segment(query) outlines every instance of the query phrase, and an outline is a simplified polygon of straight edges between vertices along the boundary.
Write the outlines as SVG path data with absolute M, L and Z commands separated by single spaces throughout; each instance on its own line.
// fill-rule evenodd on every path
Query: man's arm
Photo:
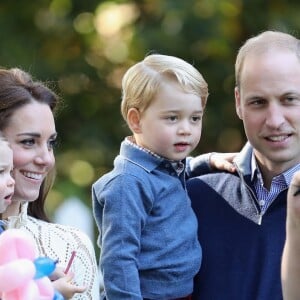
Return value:
M 286 240 L 283 252 L 282 262 L 281 269 L 281 277 L 282 281 L 283 295 L 285 300 L 293 300 L 299 299 L 300 291 L 300 172 L 296 172 L 294 175 L 288 192 L 287 205 Z

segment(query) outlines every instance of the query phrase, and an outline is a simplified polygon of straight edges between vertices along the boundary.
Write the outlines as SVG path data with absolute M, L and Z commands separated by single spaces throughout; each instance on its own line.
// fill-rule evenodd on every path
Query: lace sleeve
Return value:
M 73 229 L 70 233 L 74 242 L 70 251 L 70 258 L 72 250 L 76 250 L 76 255 L 74 259 L 73 263 L 71 267 L 71 271 L 75 274 L 74 280 L 75 284 L 87 286 L 87 290 L 81 294 L 76 294 L 73 298 L 74 300 L 85 299 L 98 300 L 100 292 L 100 286 L 98 270 L 94 249 L 92 243 L 89 238 L 86 234 L 78 230 Z

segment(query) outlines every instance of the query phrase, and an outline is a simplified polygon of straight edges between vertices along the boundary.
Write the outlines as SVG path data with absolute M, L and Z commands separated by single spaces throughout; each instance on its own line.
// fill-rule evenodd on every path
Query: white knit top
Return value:
M 92 242 L 87 235 L 78 229 L 73 227 L 54 223 L 50 223 L 28 216 L 27 211 L 28 203 L 23 203 L 21 209 L 21 213 L 17 216 L 10 217 L 8 221 L 7 228 L 19 228 L 30 233 L 33 237 L 36 243 L 39 255 L 40 256 L 46 256 L 50 258 L 59 260 L 58 264 L 64 267 L 66 267 L 71 256 L 72 251 L 76 250 L 76 255 L 70 269 L 74 274 L 74 284 L 87 286 L 86 292 L 81 293 L 77 293 L 70 299 L 75 300 L 89 300 L 99 300 L 99 278 L 98 269 Z

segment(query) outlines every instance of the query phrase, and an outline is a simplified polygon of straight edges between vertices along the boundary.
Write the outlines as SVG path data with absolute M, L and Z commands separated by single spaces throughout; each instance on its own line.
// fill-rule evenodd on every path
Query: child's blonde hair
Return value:
M 123 117 L 127 122 L 127 114 L 130 108 L 135 108 L 142 112 L 148 107 L 163 82 L 167 80 L 174 80 L 188 93 L 193 93 L 201 98 L 203 109 L 205 107 L 208 95 L 208 87 L 206 82 L 198 70 L 190 64 L 183 60 L 177 57 L 158 54 L 151 54 L 153 55 L 146 56 L 144 60 L 137 63 L 127 70 L 122 81 L 122 95 L 121 112 Z

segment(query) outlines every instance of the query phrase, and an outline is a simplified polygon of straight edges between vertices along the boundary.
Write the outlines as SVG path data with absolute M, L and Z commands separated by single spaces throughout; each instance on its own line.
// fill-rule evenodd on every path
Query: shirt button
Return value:
M 265 201 L 263 200 L 259 200 L 259 204 L 260 206 L 264 206 L 265 205 Z

